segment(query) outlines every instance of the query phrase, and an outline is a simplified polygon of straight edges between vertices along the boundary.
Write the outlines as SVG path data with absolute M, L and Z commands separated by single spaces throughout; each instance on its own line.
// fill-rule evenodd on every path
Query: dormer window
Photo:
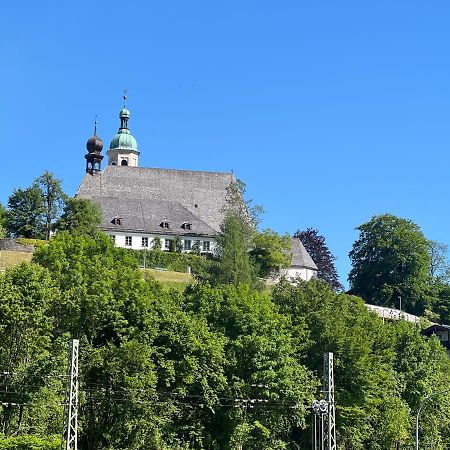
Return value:
M 165 220 L 160 223 L 160 227 L 166 229 L 170 229 L 170 222 L 169 222 Z
M 112 224 L 117 225 L 122 225 L 122 218 L 120 217 L 115 217 L 111 222 Z
M 191 230 L 192 228 L 192 224 L 188 222 L 184 222 L 181 226 L 183 229 L 187 230 Z

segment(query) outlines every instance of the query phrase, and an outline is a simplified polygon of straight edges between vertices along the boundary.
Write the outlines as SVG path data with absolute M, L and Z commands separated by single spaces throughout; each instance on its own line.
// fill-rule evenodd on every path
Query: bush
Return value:
M 17 238 L 16 241 L 18 244 L 23 245 L 32 245 L 36 247 L 39 246 L 45 245 L 46 241 L 41 239 L 25 238 Z
M 192 274 L 203 276 L 210 272 L 210 270 L 213 265 L 217 265 L 217 262 L 213 260 L 211 256 L 192 254 L 194 253 L 182 253 L 166 252 L 158 250 L 128 250 L 137 260 L 140 267 L 153 268 L 164 268 L 168 270 L 179 272 L 187 272 L 190 266 Z
M 61 438 L 57 436 L 45 437 L 41 437 L 34 435 L 24 435 L 5 438 L 7 437 L 0 437 L 0 449 L 17 450 L 60 450 L 61 442 Z

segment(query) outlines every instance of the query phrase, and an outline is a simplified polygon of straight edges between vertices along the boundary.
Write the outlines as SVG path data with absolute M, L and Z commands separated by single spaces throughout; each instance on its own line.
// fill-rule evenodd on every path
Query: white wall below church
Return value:
M 174 235 L 155 235 L 142 233 L 114 232 L 109 231 L 106 233 L 110 236 L 114 236 L 114 242 L 116 247 L 127 248 L 135 250 L 143 250 L 147 249 L 149 250 L 153 248 L 153 238 L 158 237 L 161 242 L 161 250 L 168 251 L 166 244 L 166 240 L 174 240 Z M 211 238 L 202 238 L 185 236 L 187 237 L 180 237 L 181 243 L 184 247 L 184 240 L 191 240 L 191 249 L 196 241 L 200 241 L 200 248 L 201 252 L 214 253 L 217 249 L 215 240 Z M 148 238 L 148 246 L 143 246 L 142 238 Z M 203 242 L 209 242 L 209 250 L 204 249 Z M 129 242 L 129 238 L 127 244 L 127 237 L 131 237 L 131 245 L 127 245 Z M 190 252 L 190 250 L 183 250 L 183 252 Z
M 307 281 L 317 277 L 317 271 L 315 270 L 303 267 L 298 267 L 292 266 L 285 269 L 281 269 L 281 270 L 278 276 L 279 278 L 284 277 L 288 279 L 294 279 L 299 277 L 304 280 Z

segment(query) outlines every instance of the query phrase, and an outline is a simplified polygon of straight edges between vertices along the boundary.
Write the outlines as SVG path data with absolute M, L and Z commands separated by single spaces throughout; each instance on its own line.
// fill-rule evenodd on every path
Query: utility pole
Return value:
M 311 406 L 312 411 L 314 415 L 312 425 L 312 450 L 337 450 L 336 437 L 335 414 L 334 379 L 333 353 L 324 353 L 324 360 L 323 385 L 323 393 L 325 398 L 320 400 L 314 400 Z
M 69 348 L 69 362 L 66 397 L 63 431 L 63 436 L 61 446 L 61 450 L 77 450 L 77 427 L 78 405 L 78 367 L 79 345 L 79 339 L 73 339 Z
M 329 352 L 324 354 L 324 379 L 323 388 L 326 400 L 328 404 L 328 411 L 325 420 L 324 432 L 325 444 L 325 450 L 337 450 L 336 437 L 335 409 L 334 376 L 334 372 L 333 353 Z

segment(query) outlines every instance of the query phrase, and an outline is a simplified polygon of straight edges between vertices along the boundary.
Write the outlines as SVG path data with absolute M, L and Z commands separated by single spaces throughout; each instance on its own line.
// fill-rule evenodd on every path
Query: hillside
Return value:
M 0 271 L 2 271 L 9 267 L 12 267 L 21 263 L 22 262 L 27 262 L 31 261 L 32 255 L 31 253 L 13 251 L 1 250 L 0 253 Z

